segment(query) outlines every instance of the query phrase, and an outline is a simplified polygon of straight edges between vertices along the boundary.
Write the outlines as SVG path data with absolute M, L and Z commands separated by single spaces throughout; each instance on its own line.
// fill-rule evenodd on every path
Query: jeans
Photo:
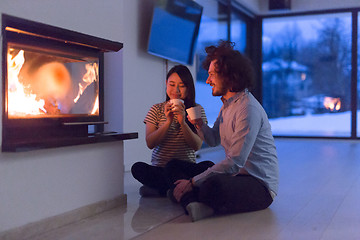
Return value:
M 204 161 L 197 163 L 188 162 L 174 159 L 167 163 L 166 168 L 165 166 L 167 176 L 168 176 L 169 185 L 172 189 L 173 188 L 175 187 L 174 182 L 181 179 L 189 179 L 203 172 L 209 168 L 210 167 L 214 165 L 214 163 L 210 161 Z
M 184 194 L 180 201 L 181 205 L 185 208 L 190 203 L 196 201 L 204 203 L 213 208 L 216 213 L 225 214 L 255 211 L 264 209 L 270 206 L 273 200 L 267 188 L 259 180 L 252 176 L 248 175 L 241 175 L 233 176 L 222 174 L 212 176 L 207 179 L 199 186 L 194 188 L 193 191 Z
M 175 187 L 173 183 L 177 180 L 182 179 L 188 179 L 204 171 L 209 167 L 215 164 L 210 161 L 206 161 L 198 163 L 195 163 L 187 161 L 174 159 L 169 162 L 165 167 L 161 167 L 153 166 L 143 162 L 138 162 L 133 165 L 131 169 L 132 174 L 134 178 L 144 185 L 148 187 L 153 188 L 158 190 L 160 195 L 166 195 L 166 191 L 170 188 L 174 188 Z
M 166 196 L 166 192 L 169 188 L 168 182 L 164 167 L 153 166 L 143 162 L 137 162 L 131 167 L 131 172 L 134 178 L 138 180 L 139 182 L 148 187 L 158 190 L 160 195 Z

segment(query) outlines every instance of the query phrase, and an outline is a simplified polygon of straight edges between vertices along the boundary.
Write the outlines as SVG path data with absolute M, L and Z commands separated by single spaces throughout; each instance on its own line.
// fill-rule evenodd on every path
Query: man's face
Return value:
M 215 65 L 217 60 L 213 60 L 210 64 L 208 72 L 209 76 L 207 79 L 206 83 L 210 85 L 212 88 L 212 95 L 215 96 L 224 96 L 228 92 L 228 88 L 224 82 L 223 78 L 217 74 L 216 67 Z

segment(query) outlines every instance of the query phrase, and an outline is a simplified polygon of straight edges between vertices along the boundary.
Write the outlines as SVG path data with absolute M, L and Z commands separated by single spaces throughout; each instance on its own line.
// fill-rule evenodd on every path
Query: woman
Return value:
M 147 114 L 144 121 L 146 125 L 146 141 L 148 148 L 153 149 L 152 156 L 151 165 L 143 162 L 138 162 L 133 165 L 131 170 L 134 178 L 144 185 L 140 189 L 140 196 L 165 196 L 167 191 L 172 183 L 168 178 L 165 169 L 166 164 L 172 160 L 184 162 L 193 163 L 192 171 L 199 168 L 199 171 L 203 171 L 214 164 L 210 162 L 204 162 L 199 164 L 195 164 L 195 151 L 199 150 L 202 144 L 201 138 L 197 135 L 195 127 L 187 120 L 186 108 L 195 107 L 195 90 L 192 76 L 188 68 L 182 65 L 176 65 L 168 72 L 166 80 L 166 101 L 153 105 Z M 181 99 L 184 103 L 176 105 L 170 102 L 171 99 Z M 207 122 L 204 109 L 202 107 L 202 118 L 204 122 Z

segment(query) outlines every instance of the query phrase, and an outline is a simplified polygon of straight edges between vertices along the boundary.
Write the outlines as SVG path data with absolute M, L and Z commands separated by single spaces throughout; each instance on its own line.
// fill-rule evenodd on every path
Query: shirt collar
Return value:
M 230 98 L 226 100 L 225 98 L 221 97 L 221 99 L 223 103 L 224 107 L 226 107 L 231 104 L 231 103 L 236 101 L 242 97 L 244 95 L 248 93 L 248 89 L 246 89 L 240 92 L 237 92 L 235 95 Z

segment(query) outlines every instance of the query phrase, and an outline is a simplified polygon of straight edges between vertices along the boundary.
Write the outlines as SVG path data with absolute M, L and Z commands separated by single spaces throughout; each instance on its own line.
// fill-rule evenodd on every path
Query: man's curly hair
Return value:
M 230 92 L 238 92 L 242 91 L 246 88 L 250 89 L 253 87 L 254 77 L 254 71 L 251 60 L 245 56 L 238 51 L 234 49 L 235 43 L 221 40 L 218 46 L 209 46 L 205 48 L 207 56 L 202 65 L 205 70 L 208 70 L 211 62 L 216 59 L 215 68 L 216 72 L 222 77 L 227 85 L 230 86 Z

